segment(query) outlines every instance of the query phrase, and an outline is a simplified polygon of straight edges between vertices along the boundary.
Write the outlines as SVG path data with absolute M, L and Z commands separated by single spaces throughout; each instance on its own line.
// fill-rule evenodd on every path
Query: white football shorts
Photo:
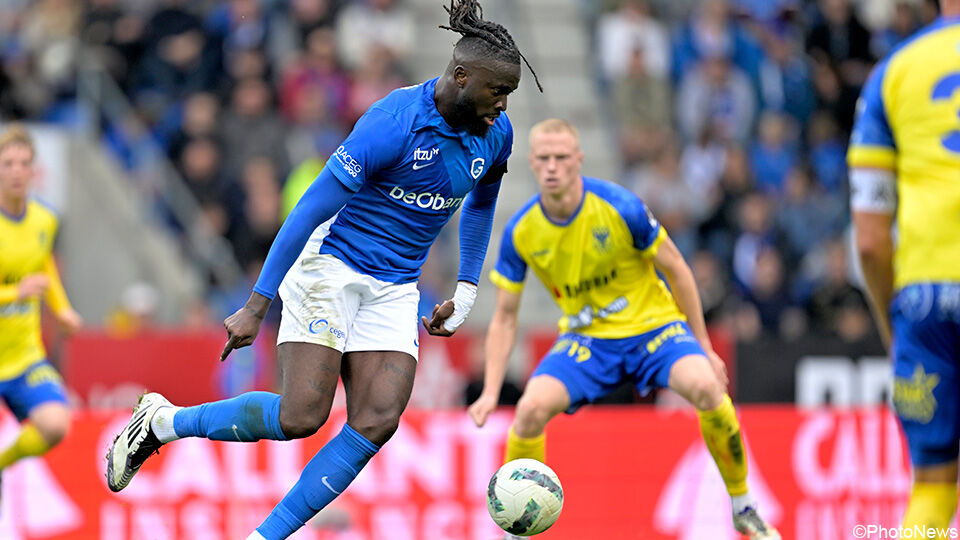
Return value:
M 277 342 L 303 342 L 323 345 L 345 353 L 357 351 L 398 351 L 406 353 L 418 359 L 418 313 L 419 293 L 416 282 L 397 284 L 385 282 L 355 271 L 333 255 L 319 254 L 311 242 L 282 281 L 279 291 L 283 303 L 281 320 Z

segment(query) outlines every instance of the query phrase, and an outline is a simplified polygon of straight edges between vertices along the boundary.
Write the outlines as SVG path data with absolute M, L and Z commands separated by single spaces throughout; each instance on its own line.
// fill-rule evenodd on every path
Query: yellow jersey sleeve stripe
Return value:
M 896 152 L 893 148 L 882 146 L 854 146 L 849 149 L 847 159 L 849 168 L 857 168 L 859 167 L 892 170 L 896 170 Z
M 641 254 L 647 257 L 654 257 L 657 253 L 660 246 L 667 237 L 666 231 L 661 225 L 656 237 L 652 243 L 647 247 L 641 251 Z
M 495 270 L 492 270 L 489 275 L 491 282 L 496 286 L 509 292 L 516 293 L 522 292 L 524 284 L 521 282 L 516 282 L 507 278 Z
M 53 312 L 60 313 L 71 308 L 70 304 L 63 286 L 55 263 L 52 255 L 48 254 L 44 262 L 43 271 L 49 280 L 49 286 L 44 296 L 44 300 Z

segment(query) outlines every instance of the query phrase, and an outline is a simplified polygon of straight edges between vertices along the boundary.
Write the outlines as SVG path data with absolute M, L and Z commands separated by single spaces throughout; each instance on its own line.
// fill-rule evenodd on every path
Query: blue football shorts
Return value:
M 22 374 L 16 378 L 0 381 L 0 396 L 15 415 L 19 421 L 25 420 L 33 409 L 39 405 L 51 402 L 57 402 L 67 404 L 68 400 L 63 383 L 62 377 L 48 361 L 44 359 L 32 365 Z
M 704 351 L 685 322 L 676 321 L 637 336 L 615 339 L 604 339 L 570 333 L 560 335 L 548 354 L 542 359 L 532 376 L 545 375 L 553 376 L 564 384 L 570 397 L 570 406 L 566 412 L 571 414 L 584 404 L 593 402 L 607 395 L 626 381 L 631 381 L 642 394 L 646 394 L 652 388 L 664 388 L 668 386 L 670 369 L 677 360 L 688 355 L 705 355 Z
M 908 285 L 897 293 L 891 304 L 891 320 L 893 337 L 894 405 L 907 439 L 913 464 L 919 466 L 940 464 L 957 460 L 960 446 L 960 375 L 957 368 L 960 363 L 960 284 L 938 284 L 928 283 Z

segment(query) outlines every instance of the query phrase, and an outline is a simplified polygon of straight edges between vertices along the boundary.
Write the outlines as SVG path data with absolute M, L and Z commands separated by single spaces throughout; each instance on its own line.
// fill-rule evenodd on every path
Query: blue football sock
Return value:
M 281 395 L 267 392 L 248 392 L 233 398 L 181 409 L 174 416 L 174 429 L 178 437 L 202 437 L 212 440 L 250 442 L 262 439 L 287 440 L 281 429 L 279 417 Z
M 344 491 L 379 448 L 354 430 L 349 425 L 345 425 L 340 433 L 320 450 L 305 467 L 298 481 L 260 526 L 256 530 L 268 540 L 280 540 L 286 538 L 300 528 L 318 512 Z

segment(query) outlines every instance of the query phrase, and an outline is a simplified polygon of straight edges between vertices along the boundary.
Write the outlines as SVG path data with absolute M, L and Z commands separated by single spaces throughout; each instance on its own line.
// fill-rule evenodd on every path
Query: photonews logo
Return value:
M 448 209 L 455 210 L 463 203 L 463 197 L 456 198 L 448 197 L 444 197 L 438 193 L 429 193 L 431 192 L 418 193 L 411 191 L 407 191 L 398 186 L 394 186 L 389 193 L 390 197 L 409 205 L 415 205 L 423 209 L 444 210 Z

